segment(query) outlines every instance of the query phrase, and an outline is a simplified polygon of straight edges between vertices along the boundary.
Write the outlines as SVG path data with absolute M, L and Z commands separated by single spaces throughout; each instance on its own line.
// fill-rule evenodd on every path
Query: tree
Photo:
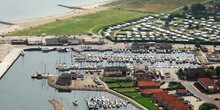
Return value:
M 183 10 L 186 12 L 187 10 L 188 12 L 188 6 L 184 6 Z
M 209 66 L 209 68 L 207 69 L 211 70 L 215 70 L 214 66 Z
M 199 24 L 197 24 L 195 28 L 198 29 L 199 29 Z
M 217 75 L 220 75 L 220 66 L 217 66 L 215 69 Z
M 172 13 L 168 18 L 168 20 L 169 22 L 173 20 L 174 19 L 174 15 Z
M 192 13 L 196 15 L 206 10 L 206 7 L 204 5 L 200 4 L 193 4 L 191 7 L 191 9 Z
M 199 106 L 199 110 L 205 110 L 218 109 L 218 108 L 215 104 L 211 103 L 203 103 L 203 104 Z
M 197 49 L 201 47 L 200 41 L 199 43 L 198 40 L 195 44 L 195 46 Z
M 169 21 L 167 19 L 165 22 L 165 26 L 166 28 L 169 27 Z

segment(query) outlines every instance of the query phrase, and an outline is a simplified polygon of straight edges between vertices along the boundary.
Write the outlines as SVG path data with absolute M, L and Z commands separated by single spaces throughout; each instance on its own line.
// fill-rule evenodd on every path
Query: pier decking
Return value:
M 12 50 L 11 51 L 3 60 L 0 64 L 0 69 L 1 67 L 0 72 L 0 79 L 1 79 L 10 67 L 11 65 L 12 67 L 12 65 L 17 59 L 19 57 L 22 50 L 22 49 L 15 48 Z

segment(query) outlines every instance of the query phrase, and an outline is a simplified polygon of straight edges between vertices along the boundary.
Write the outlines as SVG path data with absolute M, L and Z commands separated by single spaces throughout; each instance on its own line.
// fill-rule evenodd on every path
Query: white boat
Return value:
M 78 105 L 78 100 L 74 99 L 76 100 L 73 100 L 73 104 L 76 106 Z
M 44 52 L 46 52 L 54 50 L 54 48 L 48 47 L 43 47 L 41 50 Z

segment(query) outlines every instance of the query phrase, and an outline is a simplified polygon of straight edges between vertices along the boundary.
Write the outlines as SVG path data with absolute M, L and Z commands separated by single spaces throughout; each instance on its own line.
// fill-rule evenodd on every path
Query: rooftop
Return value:
M 162 84 L 151 81 L 138 81 L 138 86 L 141 87 L 146 87 L 153 86 L 157 87 L 161 85 Z
M 189 92 L 185 89 L 179 89 L 178 88 L 177 93 L 181 94 L 186 93 L 187 93 Z
M 141 89 L 141 93 L 146 94 L 151 94 L 160 92 L 164 91 L 161 89 Z
M 208 87 L 209 86 L 213 86 L 215 88 L 220 88 L 209 78 L 198 78 L 198 80 L 202 82 L 202 83 Z

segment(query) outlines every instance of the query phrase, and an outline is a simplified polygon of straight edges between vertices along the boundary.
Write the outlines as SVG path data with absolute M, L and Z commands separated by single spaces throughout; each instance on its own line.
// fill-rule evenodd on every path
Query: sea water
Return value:
M 42 17 L 59 14 L 62 13 L 71 11 L 71 9 L 66 8 L 58 6 L 58 4 L 70 6 L 79 6 L 97 3 L 101 2 L 110 1 L 108 0 L 0 0 L 0 20 L 7 21 L 13 21 L 29 19 Z

